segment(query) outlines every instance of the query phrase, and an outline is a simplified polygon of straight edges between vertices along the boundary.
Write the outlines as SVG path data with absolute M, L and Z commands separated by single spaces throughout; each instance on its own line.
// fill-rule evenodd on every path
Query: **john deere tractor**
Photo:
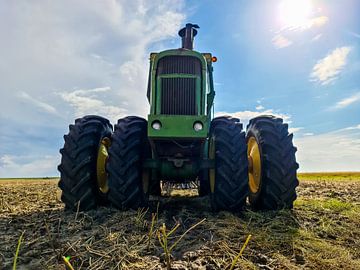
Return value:
M 250 120 L 245 133 L 239 119 L 228 116 L 213 117 L 214 96 L 213 63 L 217 60 L 209 53 L 201 53 L 193 50 L 193 41 L 199 27 L 191 23 L 179 31 L 183 47 L 150 54 L 150 63 L 147 96 L 150 106 L 150 112 L 147 119 L 135 116 L 129 116 L 118 120 L 113 128 L 108 120 L 99 116 L 89 115 L 75 120 L 75 124 L 69 126 L 69 133 L 64 136 L 64 147 L 59 151 L 62 155 L 61 163 L 58 168 L 61 174 L 59 186 L 62 190 L 62 200 L 67 208 L 72 209 L 88 210 L 97 206 L 110 204 L 120 209 L 146 207 L 150 195 L 161 196 L 161 183 L 172 182 L 182 183 L 192 181 L 198 182 L 199 196 L 210 196 L 211 207 L 216 210 L 240 211 L 246 204 L 248 198 L 252 207 L 258 209 L 270 209 L 291 208 L 296 197 L 296 189 L 298 182 L 296 173 L 298 166 L 295 157 L 296 150 L 292 142 L 292 135 L 288 131 L 288 126 L 282 119 L 268 115 L 260 116 Z

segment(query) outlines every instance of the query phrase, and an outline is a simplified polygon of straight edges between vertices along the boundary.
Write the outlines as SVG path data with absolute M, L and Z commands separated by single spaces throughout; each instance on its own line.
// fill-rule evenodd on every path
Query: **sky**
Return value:
M 113 0 L 15 1 L 0 0 L 0 141 L 0 177 L 35 177 L 58 176 L 57 166 L 60 162 L 59 150 L 63 145 L 63 135 L 68 132 L 68 126 L 77 118 L 89 114 L 102 115 L 114 123 L 120 118 L 130 115 L 146 116 L 150 109 L 146 99 L 146 90 L 149 53 L 180 47 L 180 40 L 176 32 L 188 22 L 195 23 L 201 27 L 195 41 L 195 49 L 201 52 L 210 52 L 219 59 L 214 65 L 215 94 L 215 115 L 231 115 L 240 118 L 245 127 L 250 118 L 263 114 L 273 114 L 283 118 L 293 132 L 300 172 L 345 171 L 360 171 L 360 18 L 357 13 L 360 9 L 360 1 L 352 0 L 333 1 L 317 0 L 229 0 L 225 1 L 137 0 L 117 1 Z

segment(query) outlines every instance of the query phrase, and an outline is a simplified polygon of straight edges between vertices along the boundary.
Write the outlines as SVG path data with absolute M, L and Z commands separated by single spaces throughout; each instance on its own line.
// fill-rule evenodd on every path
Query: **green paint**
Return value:
M 168 56 L 191 56 L 196 58 L 200 60 L 202 69 L 202 79 L 197 80 L 197 93 L 199 113 L 204 114 L 210 115 L 211 109 L 213 105 L 213 97 L 215 93 L 213 85 L 212 73 L 213 71 L 210 53 L 200 53 L 196 51 L 188 50 L 182 50 L 175 49 L 171 50 L 167 50 L 159 53 L 150 53 L 150 72 L 149 76 L 151 93 L 150 96 L 150 114 L 159 114 L 161 106 L 161 95 L 158 90 L 160 85 L 161 81 L 160 77 L 189 77 L 194 77 L 194 75 L 184 74 L 170 74 L 162 75 L 157 78 L 156 74 L 158 62 L 161 58 Z M 212 97 L 209 103 L 208 97 Z M 208 88 L 209 93 L 205 94 Z M 207 107 L 205 112 L 205 106 Z M 153 91 L 156 89 L 158 91 Z
M 205 115 L 198 116 L 180 115 L 148 115 L 148 137 L 153 139 L 157 138 L 160 139 L 183 138 L 205 138 L 208 136 L 209 124 L 208 117 Z M 202 122 L 204 126 L 203 130 L 196 132 L 193 127 L 193 126 L 196 121 Z M 158 130 L 153 129 L 151 125 L 156 119 L 162 123 L 162 129 Z
M 149 86 L 150 88 L 150 112 L 148 116 L 148 136 L 151 142 L 157 142 L 157 146 L 161 141 L 172 140 L 192 139 L 204 141 L 204 146 L 199 155 L 202 158 L 184 157 L 185 161 L 179 165 L 172 156 L 160 158 L 159 160 L 156 156 L 155 144 L 152 144 L 153 150 L 153 157 L 144 162 L 143 167 L 152 170 L 152 174 L 154 178 L 166 180 L 187 180 L 194 179 L 199 173 L 199 169 L 214 168 L 214 161 L 208 159 L 208 146 L 207 139 L 209 135 L 210 124 L 213 116 L 212 114 L 213 102 L 215 94 L 212 75 L 213 69 L 211 60 L 212 56 L 209 52 L 204 54 L 191 50 L 175 49 L 173 50 L 168 50 L 158 53 L 151 53 L 150 58 Z M 163 78 L 191 78 L 195 79 L 196 87 L 195 97 L 196 101 L 197 115 L 167 115 L 161 114 L 161 84 Z M 201 75 L 186 74 L 178 73 L 157 75 L 157 67 L 160 59 L 169 56 L 188 56 L 197 58 L 201 64 Z M 195 131 L 193 127 L 196 121 L 203 123 L 203 129 L 200 131 Z M 161 130 L 156 130 L 152 128 L 152 124 L 155 120 L 161 122 Z

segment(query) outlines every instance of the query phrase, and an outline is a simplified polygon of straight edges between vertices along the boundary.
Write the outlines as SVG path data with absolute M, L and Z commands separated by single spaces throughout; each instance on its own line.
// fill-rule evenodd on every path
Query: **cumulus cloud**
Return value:
M 285 122 L 290 123 L 291 123 L 291 119 L 290 121 L 291 116 L 287 114 L 278 113 L 275 112 L 271 109 L 260 111 L 250 111 L 250 110 L 234 112 L 231 113 L 222 111 L 223 112 L 216 112 L 214 117 L 226 115 L 241 119 L 239 120 L 246 125 L 249 121 L 249 120 L 258 116 L 265 115 L 274 115 L 274 116 L 282 118 Z
M 52 111 L 51 107 L 55 109 L 63 107 L 61 100 L 57 100 L 59 89 L 72 89 L 76 88 L 87 89 L 105 85 L 109 86 L 114 90 L 109 93 L 114 103 L 122 104 L 126 101 L 126 109 L 133 114 L 145 115 L 147 112 L 146 87 L 149 47 L 155 44 L 161 47 L 160 41 L 175 37 L 185 17 L 182 12 L 183 5 L 182 1 L 174 0 L 166 0 L 148 1 L 136 0 L 128 2 L 118 1 L 77 1 L 75 6 L 72 1 L 65 0 L 61 2 L 36 1 L 37 4 L 24 2 L 17 3 L 7 2 L 2 5 L 2 15 L 0 19 L 0 32 L 4 34 L 0 47 L 0 70 L 1 92 L 6 91 L 8 95 L 0 100 L 0 106 L 12 117 L 18 119 L 22 116 L 18 107 L 13 104 L 17 99 L 16 94 L 19 90 L 26 89 L 26 94 L 22 96 L 39 108 Z M 16 25 L 9 29 L 9 25 Z M 36 103 L 34 99 L 43 103 Z
M 263 110 L 263 106 L 261 109 L 258 109 L 262 111 L 250 111 L 250 110 L 234 112 L 231 113 L 227 112 L 217 112 L 215 113 L 215 117 L 227 115 L 232 117 L 239 118 L 242 123 L 243 123 L 245 127 L 248 123 L 250 119 L 260 116 L 265 115 L 272 115 L 283 119 L 284 122 L 290 124 L 292 123 L 291 119 L 291 115 L 288 114 L 278 113 L 271 109 Z M 297 133 L 305 128 L 301 127 L 289 127 L 288 129 L 289 133 Z
M 125 116 L 127 114 L 127 110 L 120 107 L 107 104 L 100 99 L 98 97 L 107 92 L 111 91 L 111 87 L 100 87 L 102 88 L 86 89 L 81 89 L 70 92 L 63 92 L 59 93 L 63 100 L 67 102 L 74 108 L 75 112 L 75 117 L 81 117 L 90 114 L 103 115 L 107 117 L 114 122 L 118 119 Z
M 62 143 L 62 137 L 68 126 L 75 118 L 88 114 L 100 114 L 114 122 L 120 117 L 127 115 L 137 115 L 144 116 L 148 113 L 149 107 L 146 97 L 146 90 L 148 67 L 148 57 L 151 50 L 163 49 L 171 39 L 176 38 L 180 46 L 177 32 L 184 22 L 184 4 L 183 0 L 125 1 L 75 1 L 65 0 L 60 2 L 40 0 L 33 3 L 24 1 L 18 2 L 8 1 L 1 4 L 0 29 L 2 36 L 0 44 L 0 106 L 2 110 L 0 118 L 0 137 L 3 142 L 0 146 L 0 153 L 7 163 L 7 169 L 3 173 L 11 174 L 20 168 L 14 164 L 20 165 L 33 163 L 19 158 L 24 152 L 39 153 L 33 160 L 39 160 L 45 156 L 57 156 L 58 148 Z M 52 176 L 57 173 L 54 165 Z
M 300 171 L 316 172 L 331 171 L 360 171 L 360 166 L 359 162 L 360 158 L 360 124 L 356 127 L 351 127 L 331 132 L 316 135 L 312 134 L 307 136 L 299 137 L 295 137 L 294 142 L 298 150 L 297 153 L 297 160 L 300 165 Z
M 313 68 L 310 77 L 312 81 L 319 82 L 323 85 L 329 84 L 336 80 L 341 72 L 345 66 L 347 62 L 347 57 L 351 50 L 351 47 L 346 46 L 337 48 L 330 53 L 324 58 L 319 60 Z
M 343 109 L 351 105 L 352 104 L 360 101 L 360 92 L 358 92 L 351 96 L 343 99 L 339 101 L 333 106 L 329 109 L 334 110 Z
M 287 47 L 291 45 L 292 43 L 292 41 L 287 38 L 283 35 L 281 34 L 276 34 L 272 40 L 273 45 L 277 48 L 279 49 Z

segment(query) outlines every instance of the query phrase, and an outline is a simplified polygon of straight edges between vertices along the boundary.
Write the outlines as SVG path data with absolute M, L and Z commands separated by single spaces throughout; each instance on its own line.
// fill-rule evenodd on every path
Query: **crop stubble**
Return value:
M 237 215 L 225 212 L 211 213 L 208 200 L 204 198 L 188 198 L 181 196 L 181 192 L 176 191 L 176 197 L 159 199 L 159 215 L 155 230 L 164 222 L 169 229 L 179 222 L 179 228 L 176 232 L 175 237 L 179 236 L 190 227 L 202 219 L 207 219 L 184 237 L 173 252 L 172 265 L 174 269 L 224 269 L 229 266 L 241 248 L 247 236 L 252 235 L 251 240 L 237 264 L 238 268 L 249 269 L 360 269 L 360 175 L 346 177 L 340 181 L 321 175 L 316 177 L 303 175 L 298 190 L 298 198 L 293 211 L 263 212 L 254 212 L 249 208 Z M 65 211 L 63 205 L 59 199 L 60 192 L 57 186 L 57 180 L 0 180 L 0 269 L 11 269 L 19 235 L 24 231 L 24 237 L 20 250 L 17 269 L 66 269 L 61 256 L 69 256 L 74 269 L 161 269 L 165 267 L 161 248 L 155 233 L 148 247 L 148 234 L 151 223 L 151 213 L 156 212 L 157 200 L 153 200 L 150 207 L 142 219 L 137 211 L 122 212 L 110 207 L 102 207 L 92 211 L 76 213 Z M 176 238 L 169 240 L 174 242 Z

